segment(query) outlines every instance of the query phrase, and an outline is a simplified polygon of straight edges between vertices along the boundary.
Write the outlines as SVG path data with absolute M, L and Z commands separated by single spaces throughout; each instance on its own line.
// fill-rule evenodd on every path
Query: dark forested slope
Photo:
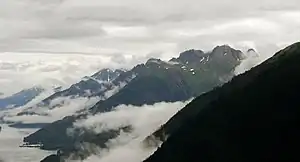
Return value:
M 262 64 L 248 72 L 237 77 L 225 85 L 197 98 L 169 121 L 160 131 L 166 133 L 157 133 L 157 136 L 162 137 L 162 134 L 171 134 L 165 143 L 149 158 L 144 162 L 192 162 L 196 161 L 211 162 L 217 162 L 228 161 L 232 162 L 275 161 L 297 161 L 298 157 L 300 131 L 299 127 L 300 107 L 299 96 L 300 84 L 300 43 L 296 43 L 279 52 L 271 58 Z

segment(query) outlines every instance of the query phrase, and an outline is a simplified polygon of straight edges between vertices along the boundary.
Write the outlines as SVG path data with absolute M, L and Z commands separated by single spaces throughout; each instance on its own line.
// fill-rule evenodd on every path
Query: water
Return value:
M 23 137 L 37 130 L 32 129 L 17 129 L 8 127 L 4 125 L 2 125 L 2 132 L 0 132 L 0 161 L 2 160 L 5 162 L 38 162 L 42 160 L 43 158 L 52 153 L 52 152 L 43 151 L 39 149 L 33 148 L 20 148 L 19 146 L 20 144 L 21 146 Z

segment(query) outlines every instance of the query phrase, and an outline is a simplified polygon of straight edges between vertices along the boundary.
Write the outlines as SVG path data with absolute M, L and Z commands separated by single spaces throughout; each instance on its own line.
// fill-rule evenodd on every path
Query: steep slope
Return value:
M 300 103 L 298 100 L 300 76 L 300 67 L 299 63 L 300 59 L 300 43 L 296 43 L 279 52 L 270 59 L 245 74 L 236 77 L 231 81 L 223 86 L 197 98 L 171 119 L 155 136 L 162 138 L 167 137 L 162 134 L 170 135 L 160 148 L 148 159 L 144 162 L 156 162 L 166 161 L 170 162 L 201 161 L 211 162 L 230 161 L 238 162 L 265 161 L 297 161 L 298 157 L 298 147 L 300 143 L 299 139 L 300 131 L 299 132 Z
M 152 104 L 164 101 L 171 102 L 188 100 L 210 90 L 214 87 L 221 85 L 230 79 L 234 75 L 233 71 L 236 66 L 240 64 L 241 51 L 235 50 L 227 46 L 221 46 L 215 48 L 212 52 L 206 53 L 199 53 L 195 50 L 191 50 L 180 54 L 180 57 L 171 60 L 167 62 L 157 59 L 150 59 L 144 64 L 138 65 L 131 70 L 120 75 L 115 81 L 123 80 L 129 77 L 135 76 L 136 77 L 117 93 L 106 100 L 98 103 L 90 109 L 90 113 L 94 114 L 104 112 L 111 111 L 113 107 L 117 106 L 121 104 L 140 106 L 146 104 Z M 53 123 L 23 139 L 24 142 L 35 143 L 42 142 L 44 145 L 43 149 L 54 149 L 66 147 L 70 149 L 70 145 L 76 141 L 82 142 L 86 139 L 96 138 L 88 134 L 81 134 L 80 136 L 72 137 L 67 136 L 66 132 L 67 128 L 70 128 L 75 120 L 81 118 L 85 118 L 85 114 L 79 117 L 77 116 L 67 117 L 62 120 Z M 102 138 L 101 139 L 102 144 L 112 137 L 112 135 L 103 136 L 99 134 L 96 139 Z M 195 53 L 197 54 L 195 58 Z
M 40 87 L 34 87 L 32 88 L 23 90 L 11 96 L 3 98 L 0 98 L 0 111 L 1 109 L 10 108 L 23 106 L 25 105 L 40 94 L 44 91 L 44 89 Z

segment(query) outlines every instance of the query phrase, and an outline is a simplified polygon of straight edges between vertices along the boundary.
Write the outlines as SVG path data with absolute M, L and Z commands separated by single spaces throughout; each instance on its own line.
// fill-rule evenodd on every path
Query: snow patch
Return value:
M 206 57 L 201 57 L 203 58 L 199 61 L 202 62 L 203 62 L 205 58 Z

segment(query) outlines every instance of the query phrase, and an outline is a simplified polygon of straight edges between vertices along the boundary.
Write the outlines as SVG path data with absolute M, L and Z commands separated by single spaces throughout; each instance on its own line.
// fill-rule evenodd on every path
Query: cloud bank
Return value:
M 121 160 L 135 162 L 140 162 L 151 154 L 156 148 L 146 148 L 142 142 L 145 138 L 156 130 L 165 123 L 174 115 L 187 104 L 191 101 L 187 101 L 185 102 L 181 102 L 167 103 L 163 102 L 152 105 L 146 105 L 139 107 L 127 105 L 121 105 L 117 107 L 111 112 L 103 113 L 92 116 L 90 116 L 86 119 L 77 121 L 74 125 L 75 128 L 84 128 L 92 131 L 97 134 L 104 132 L 108 130 L 116 130 L 127 126 L 131 126 L 131 132 L 121 132 L 117 138 L 113 139 L 106 143 L 108 149 L 102 149 L 98 148 L 98 154 L 90 157 L 85 161 L 90 162 L 96 161 L 109 162 L 116 162 Z
M 28 105 L 26 105 L 17 109 L 9 110 L 2 112 L 2 116 L 3 116 L 2 120 L 6 122 L 19 123 L 27 124 L 38 123 L 50 123 L 61 119 L 67 116 L 73 115 L 80 111 L 84 111 L 85 109 L 89 108 L 95 104 L 101 99 L 97 97 L 90 98 L 86 98 L 80 97 L 76 98 L 66 97 L 61 97 L 51 101 L 50 106 L 46 106 L 46 107 L 34 105 L 33 107 L 28 107 Z M 20 113 L 25 113 L 27 114 L 20 115 L 16 115 Z
M 299 30 L 300 24 L 300 2 L 296 0 L 286 0 L 283 4 L 282 0 L 254 0 L 250 1 L 230 0 L 212 0 L 208 1 L 200 0 L 175 0 L 169 1 L 153 0 L 148 2 L 137 0 L 112 0 L 108 1 L 90 0 L 54 0 L 50 1 L 44 0 L 37 1 L 33 0 L 1 0 L 0 5 L 2 9 L 0 13 L 0 89 L 2 93 L 8 94 L 40 84 L 45 85 L 68 85 L 83 76 L 95 72 L 102 67 L 120 67 L 125 64 L 130 67 L 137 63 L 143 62 L 146 58 L 153 57 L 168 59 L 187 49 L 193 48 L 207 51 L 220 44 L 228 44 L 239 49 L 255 48 L 263 56 L 268 57 L 282 47 L 299 40 L 300 34 Z

